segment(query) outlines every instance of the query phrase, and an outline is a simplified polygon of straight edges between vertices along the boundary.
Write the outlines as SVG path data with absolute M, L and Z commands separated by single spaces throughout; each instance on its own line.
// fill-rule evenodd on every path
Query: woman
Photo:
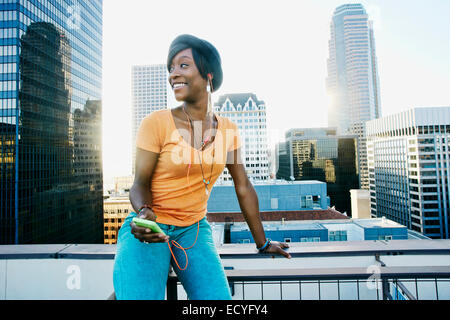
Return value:
M 240 141 L 236 125 L 226 118 L 215 116 L 211 110 L 210 94 L 219 88 L 222 82 L 221 60 L 217 50 L 208 42 L 190 35 L 181 35 L 174 40 L 170 47 L 167 64 L 170 84 L 177 100 L 185 102 L 175 109 L 153 112 L 142 121 L 137 136 L 136 166 L 134 183 L 130 191 L 130 201 L 139 218 L 156 221 L 164 233 L 156 233 L 136 225 L 131 219 L 137 215 L 133 212 L 129 215 L 120 229 L 114 268 L 114 286 L 117 299 L 164 299 L 166 282 L 171 262 L 190 300 L 204 299 L 217 300 L 231 298 L 228 284 L 221 261 L 214 244 L 211 229 L 205 217 L 208 197 L 212 187 L 226 165 L 233 179 L 239 203 L 259 251 L 291 257 L 285 250 L 288 244 L 267 241 L 259 215 L 258 199 L 255 191 L 248 179 L 240 159 Z

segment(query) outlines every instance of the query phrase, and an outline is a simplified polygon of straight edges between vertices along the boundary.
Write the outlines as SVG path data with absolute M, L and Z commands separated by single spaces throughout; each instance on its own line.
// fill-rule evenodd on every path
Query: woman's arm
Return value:
M 131 204 L 135 212 L 139 213 L 139 209 L 145 204 L 150 205 L 152 204 L 151 181 L 153 174 L 154 169 L 158 160 L 159 154 L 141 149 L 136 147 L 135 175 L 134 181 L 132 187 L 131 187 L 129 196 Z
M 136 153 L 135 177 L 134 182 L 130 190 L 130 194 L 129 196 L 131 204 L 136 213 L 142 218 L 154 221 L 156 220 L 156 216 L 152 209 L 146 208 L 140 211 L 140 208 L 145 205 L 152 206 L 151 181 L 153 172 L 159 157 L 159 153 L 156 153 L 137 148 Z M 131 226 L 131 231 L 137 239 L 143 242 L 164 242 L 168 240 L 164 235 L 151 232 L 151 230 L 136 226 L 132 221 Z
M 256 192 L 248 178 L 243 165 L 240 160 L 240 148 L 237 149 L 227 154 L 227 163 L 226 165 L 233 179 L 235 185 L 235 189 L 239 204 L 245 219 L 250 229 L 255 242 L 258 248 L 262 247 L 266 243 L 266 239 L 264 229 L 260 217 L 258 199 Z M 273 241 L 270 246 L 264 252 L 277 253 L 289 258 L 291 258 L 290 254 L 282 249 L 288 248 L 288 244 Z

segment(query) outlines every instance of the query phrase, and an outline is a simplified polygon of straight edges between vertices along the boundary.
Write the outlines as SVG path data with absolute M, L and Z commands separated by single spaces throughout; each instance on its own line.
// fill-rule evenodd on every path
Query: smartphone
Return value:
M 165 233 L 164 233 L 156 222 L 149 220 L 135 217 L 131 220 L 138 226 L 141 227 L 148 228 L 154 232 L 157 233 L 161 233 L 165 235 Z

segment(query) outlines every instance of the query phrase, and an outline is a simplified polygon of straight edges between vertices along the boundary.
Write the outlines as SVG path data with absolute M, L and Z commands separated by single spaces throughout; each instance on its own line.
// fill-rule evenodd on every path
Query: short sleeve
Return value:
M 160 153 L 162 148 L 162 139 L 161 124 L 161 120 L 159 116 L 158 112 L 154 112 L 147 116 L 143 119 L 137 132 L 136 139 L 136 146 L 144 150 L 153 152 Z
M 233 151 L 241 147 L 241 142 L 239 129 L 236 124 L 230 121 L 229 122 L 229 128 L 232 129 L 228 131 L 232 134 L 227 137 L 229 140 L 229 141 L 227 149 L 227 152 Z

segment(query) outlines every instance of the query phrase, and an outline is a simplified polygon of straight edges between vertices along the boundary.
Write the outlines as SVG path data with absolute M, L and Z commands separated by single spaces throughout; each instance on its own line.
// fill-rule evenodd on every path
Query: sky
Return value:
M 331 18 L 336 7 L 346 3 L 362 3 L 374 24 L 374 29 L 380 82 L 381 110 L 383 116 L 420 106 L 450 106 L 450 18 L 450 0 L 375 0 L 353 1 L 323 0 L 193 0 L 189 1 L 141 0 L 103 0 L 103 168 L 105 184 L 111 183 L 113 177 L 131 175 L 131 66 L 165 63 L 170 44 L 177 35 L 188 33 L 207 40 L 217 48 L 221 55 L 224 78 L 222 86 L 213 96 L 213 103 L 221 94 L 251 92 L 266 103 L 269 140 L 271 146 L 283 139 L 285 131 L 291 128 L 327 126 L 327 110 L 329 102 L 325 86 Z

